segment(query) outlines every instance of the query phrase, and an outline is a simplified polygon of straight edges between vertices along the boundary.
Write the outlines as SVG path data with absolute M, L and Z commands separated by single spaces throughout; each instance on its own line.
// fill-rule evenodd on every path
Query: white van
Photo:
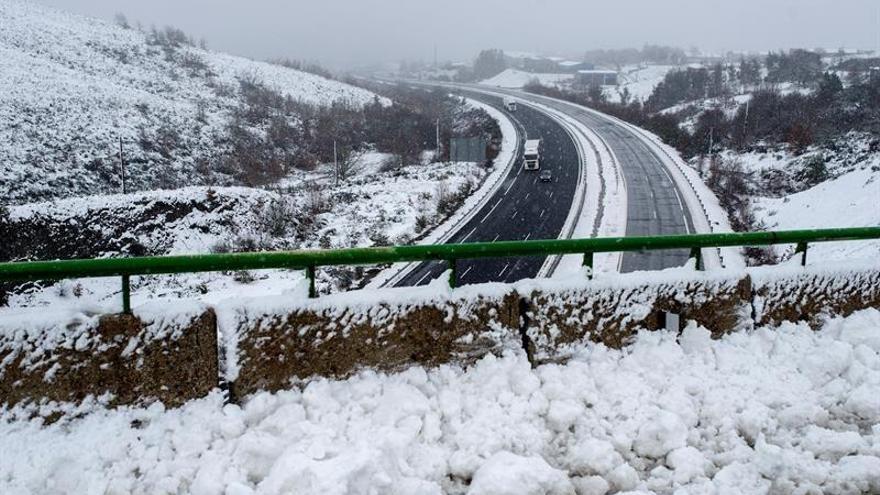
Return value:
M 504 101 L 504 105 L 507 110 L 511 112 L 515 112 L 517 108 L 517 105 L 515 100 L 509 98 L 505 98 Z

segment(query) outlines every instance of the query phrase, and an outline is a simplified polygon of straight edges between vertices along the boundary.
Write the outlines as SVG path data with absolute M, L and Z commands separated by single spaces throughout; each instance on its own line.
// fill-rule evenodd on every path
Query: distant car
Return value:
M 552 180 L 552 174 L 551 170 L 545 169 L 540 173 L 539 177 L 542 182 L 551 182 Z

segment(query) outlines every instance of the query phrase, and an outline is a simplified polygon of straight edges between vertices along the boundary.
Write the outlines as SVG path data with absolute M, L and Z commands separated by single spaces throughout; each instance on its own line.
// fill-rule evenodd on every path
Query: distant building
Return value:
M 578 70 L 575 75 L 575 84 L 584 86 L 601 85 L 618 85 L 618 72 L 611 70 L 605 70 L 591 69 L 589 70 Z
M 594 65 L 590 63 L 586 62 L 581 62 L 568 60 L 564 60 L 558 63 L 559 71 L 565 73 L 574 73 L 583 70 L 594 70 Z

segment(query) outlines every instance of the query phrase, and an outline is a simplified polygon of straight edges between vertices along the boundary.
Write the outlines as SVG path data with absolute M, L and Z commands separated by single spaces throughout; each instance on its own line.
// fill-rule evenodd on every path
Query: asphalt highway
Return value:
M 490 242 L 505 240 L 558 239 L 574 201 L 579 171 L 579 159 L 577 149 L 570 136 L 560 125 L 545 114 L 525 105 L 519 105 L 514 113 L 503 109 L 502 98 L 478 94 L 466 94 L 470 98 L 477 99 L 504 111 L 522 131 L 524 139 L 543 139 L 543 155 L 539 171 L 524 171 L 522 164 L 522 142 L 518 147 L 518 153 L 514 165 L 495 195 L 447 242 L 452 243 Z M 458 261 L 456 285 L 462 285 L 494 281 L 507 282 L 536 277 L 546 257 L 518 257 L 514 258 L 490 258 Z M 442 275 L 447 266 L 441 262 L 423 262 L 397 282 L 397 286 L 423 285 Z M 551 182 L 542 182 L 537 178 L 542 170 L 551 170 L 553 178 Z
M 606 141 L 620 164 L 627 186 L 627 236 L 679 234 L 694 232 L 693 222 L 677 187 L 660 158 L 631 130 L 612 119 L 591 112 L 577 105 L 523 92 L 499 90 L 529 101 L 537 102 L 565 113 L 592 129 Z M 690 255 L 686 249 L 665 251 L 636 252 L 624 253 L 620 271 L 625 272 L 645 270 L 655 270 L 683 265 Z

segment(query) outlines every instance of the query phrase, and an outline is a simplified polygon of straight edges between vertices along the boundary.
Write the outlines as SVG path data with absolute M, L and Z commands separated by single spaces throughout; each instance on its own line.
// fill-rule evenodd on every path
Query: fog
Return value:
M 835 49 L 841 47 L 877 49 L 880 44 L 880 0 L 620 0 L 599 2 L 580 0 L 449 0 L 429 2 L 418 0 L 322 0 L 318 1 L 278 0 L 94 0 L 40 0 L 62 9 L 110 19 L 118 11 L 146 26 L 175 25 L 197 38 L 204 38 L 212 48 L 260 59 L 283 57 L 317 61 L 334 68 L 348 68 L 406 59 L 432 61 L 436 50 L 439 60 L 470 60 L 480 48 L 500 48 L 576 57 L 587 49 L 639 47 L 647 43 L 673 45 L 685 48 L 697 47 L 707 52 L 758 51 L 796 47 Z

